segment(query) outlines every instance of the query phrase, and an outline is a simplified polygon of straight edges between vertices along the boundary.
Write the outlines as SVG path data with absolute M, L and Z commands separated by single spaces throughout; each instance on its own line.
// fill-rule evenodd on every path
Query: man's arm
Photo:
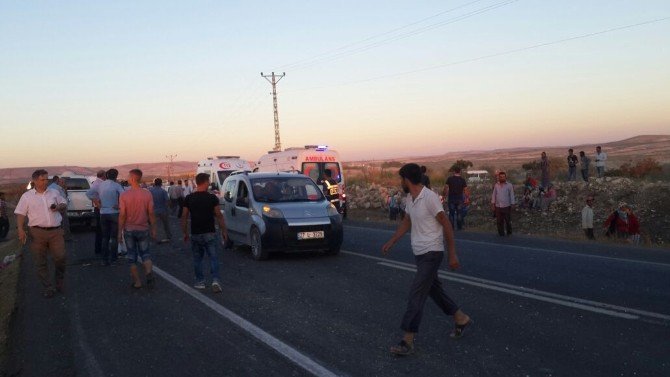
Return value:
M 447 244 L 447 250 L 449 267 L 454 270 L 460 267 L 459 261 L 456 253 L 455 240 L 453 232 L 452 224 L 446 216 L 444 211 L 440 211 L 436 216 L 436 220 L 440 223 L 442 227 L 445 240 Z
M 149 202 L 148 211 L 150 227 L 151 227 L 151 237 L 155 240 L 157 237 L 157 227 L 155 214 L 153 204 L 153 200 L 152 198 Z
M 214 208 L 214 214 L 216 218 L 218 224 L 223 238 L 226 243 L 228 240 L 228 235 L 224 217 L 220 210 L 220 206 L 216 205 Z
M 20 241 L 24 246 L 26 242 L 27 241 L 27 237 L 24 226 L 25 226 L 25 216 L 20 214 L 16 214 L 17 230 L 17 234 Z
M 183 207 L 182 217 L 181 217 L 180 221 L 183 234 L 183 238 L 184 242 L 187 242 L 189 238 L 188 228 L 189 208 L 187 207 Z
M 127 213 L 126 215 L 126 209 L 124 205 L 123 206 L 120 200 L 120 207 L 118 225 L 118 234 L 117 239 L 119 243 L 123 244 L 124 242 L 123 236 L 123 232 L 125 225 Z
M 398 227 L 395 233 L 387 243 L 383 245 L 382 250 L 383 255 L 387 255 L 390 250 L 397 241 L 406 233 L 411 229 L 411 220 L 409 214 L 406 214 L 401 222 Z

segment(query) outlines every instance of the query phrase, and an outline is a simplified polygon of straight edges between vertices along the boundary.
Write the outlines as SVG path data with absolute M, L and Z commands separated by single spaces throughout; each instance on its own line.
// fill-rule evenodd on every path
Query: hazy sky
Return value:
M 318 143 L 333 146 L 347 160 L 433 154 L 459 150 L 522 146 L 564 145 L 610 141 L 641 134 L 670 134 L 670 15 L 670 0 L 590 1 L 498 0 L 386 1 L 25 1 L 0 1 L 0 167 L 72 164 L 85 166 L 164 161 L 167 154 L 177 154 L 177 160 L 196 160 L 209 155 L 238 154 L 253 161 L 274 146 L 271 86 L 259 73 L 287 72 L 278 85 L 282 146 L 287 147 Z M 521 51 L 516 50 L 664 18 L 665 20 Z

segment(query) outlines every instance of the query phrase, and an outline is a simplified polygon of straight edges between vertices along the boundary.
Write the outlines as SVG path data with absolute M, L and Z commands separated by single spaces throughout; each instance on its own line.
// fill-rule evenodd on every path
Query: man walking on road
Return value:
M 142 170 L 134 169 L 129 172 L 128 181 L 131 187 L 128 191 L 123 192 L 120 197 L 119 230 L 118 238 L 120 242 L 125 243 L 127 250 L 127 257 L 131 265 L 130 270 L 133 288 L 138 289 L 142 286 L 137 266 L 139 257 L 141 258 L 145 273 L 147 287 L 153 288 L 155 284 L 155 277 L 153 276 L 151 256 L 149 252 L 150 238 L 156 239 L 156 224 L 153 206 L 153 199 L 151 194 L 148 190 L 141 188 Z
M 421 184 L 421 170 L 419 165 L 411 163 L 403 166 L 399 172 L 403 189 L 408 195 L 406 201 L 406 215 L 393 236 L 382 248 L 382 254 L 387 255 L 395 243 L 406 233 L 411 230 L 411 243 L 417 267 L 417 271 L 411 287 L 406 311 L 402 321 L 401 328 L 404 332 L 403 339 L 396 345 L 390 348 L 390 352 L 397 355 L 408 355 L 414 352 L 414 343 L 415 335 L 418 331 L 426 299 L 430 296 L 446 315 L 454 316 L 455 330 L 449 335 L 453 338 L 460 338 L 468 326 L 473 323 L 469 316 L 462 312 L 454 301 L 446 294 L 438 277 L 438 271 L 444 256 L 444 240 L 446 239 L 448 246 L 447 250 L 449 267 L 454 270 L 460 267 L 456 253 L 454 237 L 452 227 L 445 214 L 437 194 Z
M 514 193 L 512 184 L 506 181 L 506 173 L 502 171 L 498 173 L 498 183 L 495 184 L 492 196 L 491 203 L 492 209 L 495 213 L 497 228 L 499 236 L 505 236 L 505 229 L 508 237 L 512 234 L 511 217 L 511 213 L 512 207 L 515 203 Z
M 456 229 L 461 230 L 463 225 L 463 219 L 464 195 L 464 191 L 467 186 L 467 183 L 461 175 L 461 167 L 455 167 L 452 175 L 447 180 L 443 192 L 443 197 L 447 198 L 449 214 L 449 219 L 452 225 Z
M 182 181 L 178 180 L 177 186 L 172 183 L 172 181 L 168 190 L 168 195 L 170 199 L 170 204 L 173 214 L 176 215 L 180 213 L 181 204 L 181 200 L 184 188 L 182 186 Z
M 183 214 L 181 222 L 185 242 L 189 241 L 188 220 L 190 214 L 191 226 L 191 246 L 193 254 L 193 262 L 196 281 L 194 287 L 201 290 L 206 288 L 203 272 L 203 260 L 206 253 L 209 260 L 212 282 L 211 287 L 213 292 L 222 292 L 219 273 L 219 265 L 217 255 L 219 240 L 216 234 L 215 225 L 215 218 L 224 241 L 229 240 L 223 216 L 220 210 L 218 197 L 208 192 L 210 182 L 208 173 L 198 173 L 196 177 L 196 191 L 185 197 Z
M 168 205 L 169 201 L 168 194 L 162 187 L 162 178 L 155 178 L 153 186 L 149 190 L 153 198 L 154 210 L 157 220 L 161 221 L 164 230 L 165 236 L 161 241 L 161 243 L 170 242 L 172 239 L 172 234 L 170 228 L 168 213 Z
M 37 269 L 39 279 L 44 288 L 43 295 L 48 298 L 53 297 L 56 290 L 62 292 L 64 284 L 64 277 L 66 265 L 66 256 L 64 232 L 61 226 L 62 218 L 61 212 L 67 208 L 66 200 L 59 191 L 48 188 L 48 171 L 40 169 L 31 174 L 34 188 L 29 190 L 22 195 L 14 212 L 17 220 L 17 232 L 19 240 L 24 245 L 27 241 L 27 235 L 25 231 L 25 220 L 27 216 L 29 230 L 32 241 L 30 247 Z M 47 255 L 51 254 L 55 269 L 55 290 L 49 275 L 48 260 Z
M 119 200 L 120 196 L 124 191 L 122 186 L 116 182 L 118 175 L 118 170 L 113 168 L 106 172 L 106 180 L 102 181 L 97 185 L 93 186 L 87 191 L 86 196 L 93 201 L 96 206 L 100 208 L 101 238 L 101 257 L 103 266 L 108 266 L 116 263 L 118 256 L 117 252 L 119 239 L 117 237 L 119 230 Z

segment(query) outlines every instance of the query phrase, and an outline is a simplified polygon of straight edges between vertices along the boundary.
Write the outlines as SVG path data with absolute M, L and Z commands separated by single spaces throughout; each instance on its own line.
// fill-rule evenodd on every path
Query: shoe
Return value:
M 219 282 L 217 281 L 213 281 L 211 287 L 213 292 L 218 293 L 222 292 L 222 288 Z
M 146 282 L 147 288 L 152 289 L 155 287 L 155 278 L 153 275 L 153 273 L 148 273 L 146 276 Z
M 454 330 L 450 333 L 450 337 L 453 339 L 458 339 L 462 338 L 466 329 L 470 326 L 474 324 L 474 320 L 470 319 L 466 323 L 461 325 L 455 324 Z
M 205 282 L 199 282 L 194 285 L 194 287 L 195 289 L 202 290 L 206 289 L 206 287 L 204 283 Z
M 390 352 L 395 355 L 402 356 L 404 356 L 409 355 L 414 353 L 414 348 L 413 344 L 408 343 L 403 340 L 401 340 L 398 344 L 390 348 Z

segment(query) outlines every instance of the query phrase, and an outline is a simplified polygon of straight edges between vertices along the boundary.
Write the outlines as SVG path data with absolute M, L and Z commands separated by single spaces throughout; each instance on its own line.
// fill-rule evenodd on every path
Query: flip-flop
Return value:
M 131 283 L 130 286 L 132 289 L 137 290 L 141 289 L 142 287 L 142 285 L 138 286 L 134 286 L 136 285 L 133 283 Z
M 455 324 L 455 326 L 454 330 L 450 335 L 451 338 L 455 339 L 459 339 L 463 337 L 466 328 L 474 324 L 474 320 L 470 319 L 466 323 L 461 325 L 457 324 Z
M 398 356 L 406 356 L 414 353 L 414 346 L 409 344 L 403 340 L 402 340 L 396 345 L 391 347 L 390 350 L 391 353 Z

